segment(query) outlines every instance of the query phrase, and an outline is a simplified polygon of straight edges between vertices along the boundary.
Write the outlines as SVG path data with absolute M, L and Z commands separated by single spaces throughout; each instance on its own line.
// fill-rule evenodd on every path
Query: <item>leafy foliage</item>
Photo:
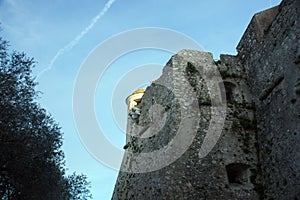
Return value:
M 90 198 L 89 184 L 86 179 L 86 176 L 73 174 L 68 177 L 65 176 L 64 163 L 64 155 L 61 149 L 62 143 L 62 133 L 58 125 L 46 111 L 35 101 L 38 94 L 34 88 L 36 84 L 31 76 L 34 59 L 26 57 L 25 53 L 12 52 L 8 52 L 8 42 L 0 38 L 0 199 L 5 200 L 46 199 L 80 199 L 84 200 Z
M 86 176 L 82 174 L 81 175 L 77 175 L 74 173 L 68 177 L 68 184 L 69 192 L 68 192 L 70 196 L 69 197 L 70 200 L 75 200 L 80 199 L 85 200 L 92 197 L 89 193 L 89 188 L 88 190 L 89 184 L 89 183 Z

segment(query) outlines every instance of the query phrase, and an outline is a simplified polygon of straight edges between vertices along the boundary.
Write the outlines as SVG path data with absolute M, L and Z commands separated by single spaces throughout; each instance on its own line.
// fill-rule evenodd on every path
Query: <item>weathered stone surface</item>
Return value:
M 220 55 L 220 61 L 213 61 L 211 53 L 184 50 L 173 56 L 164 69 L 161 77 L 147 88 L 141 102 L 137 106 L 140 110 L 139 120 L 134 121 L 128 116 L 127 141 L 127 148 L 121 168 L 128 172 L 120 171 L 112 199 L 245 199 L 299 199 L 300 195 L 300 69 L 299 63 L 300 35 L 300 0 L 283 0 L 279 6 L 259 13 L 254 16 L 242 38 L 237 48 L 238 56 Z M 224 99 L 213 95 L 209 87 L 209 80 L 217 76 L 211 69 L 216 66 L 223 80 L 225 90 L 222 95 L 227 98 L 226 119 L 221 136 L 211 152 L 202 159 L 199 152 L 207 134 L 213 114 L 213 102 L 222 103 Z M 148 169 L 165 161 L 153 159 L 151 164 L 146 158 L 139 159 L 140 155 L 162 149 L 172 143 L 179 133 L 183 133 L 181 137 L 182 145 L 188 144 L 188 148 L 182 154 L 180 145 L 174 151 L 172 155 L 179 158 L 161 169 L 144 173 L 135 173 L 129 170 L 143 168 Z M 191 136 L 190 131 L 195 130 L 195 135 L 190 145 L 186 140 Z M 180 129 L 181 121 L 192 122 L 183 124 L 184 129 Z M 183 72 L 184 77 L 174 75 Z M 200 114 L 195 120 L 197 108 Z
M 184 50 L 173 56 L 166 66 L 174 70 L 179 70 L 185 72 L 185 77 L 189 82 L 196 95 L 201 117 L 198 119 L 199 127 L 196 135 L 190 146 L 176 161 L 165 167 L 156 171 L 136 174 L 132 173 L 120 172 L 113 196 L 113 199 L 215 199 L 216 197 L 227 199 L 254 199 L 259 198 L 255 190 L 257 171 L 257 160 L 256 141 L 254 119 L 254 114 L 251 106 L 247 89 L 244 82 L 239 76 L 226 74 L 225 88 L 227 89 L 228 99 L 227 117 L 224 129 L 220 138 L 217 144 L 209 154 L 204 158 L 199 158 L 199 152 L 204 138 L 207 133 L 211 117 L 211 103 L 207 88 L 201 73 L 205 71 L 204 68 L 216 67 L 211 54 L 202 52 Z M 123 168 L 128 163 L 132 162 L 139 153 L 154 151 L 168 145 L 177 133 L 179 124 L 183 117 L 190 117 L 179 112 L 180 104 L 170 89 L 156 83 L 166 81 L 172 83 L 177 80 L 178 77 L 171 75 L 172 71 L 165 69 L 160 79 L 154 82 L 146 91 L 139 106 L 141 109 L 141 115 L 139 119 L 138 125 L 145 125 L 153 122 L 152 116 L 148 114 L 154 102 L 162 107 L 161 112 L 156 112 L 156 117 L 161 119 L 165 116 L 165 125 L 158 134 L 148 138 L 131 137 L 129 140 L 132 146 L 126 151 L 131 151 L 138 154 L 125 154 Z M 219 64 L 219 68 L 227 68 L 234 69 L 231 74 L 239 74 L 241 71 L 240 66 L 236 57 L 223 56 L 228 62 Z M 137 125 L 129 120 L 132 131 Z M 186 131 L 196 127 L 183 127 Z
M 262 189 L 264 189 L 263 199 L 275 198 L 273 199 L 296 199 L 300 197 L 300 153 L 299 149 L 300 145 L 300 97 L 296 92 L 299 87 L 300 73 L 299 65 L 296 61 L 297 57 L 297 51 L 300 46 L 300 0 L 285 0 L 280 4 L 278 13 L 263 37 L 259 39 L 253 33 L 253 20 L 244 35 L 242 40 L 237 48 L 239 56 L 245 69 L 246 79 L 255 103 L 258 126 L 258 133 L 259 155 L 261 170 Z

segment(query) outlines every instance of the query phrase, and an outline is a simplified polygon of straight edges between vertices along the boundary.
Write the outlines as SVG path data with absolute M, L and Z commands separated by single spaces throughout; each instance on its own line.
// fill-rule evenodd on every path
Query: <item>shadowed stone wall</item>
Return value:
M 246 78 L 256 106 L 256 113 L 258 125 L 258 134 L 259 156 L 262 178 L 262 186 L 264 190 L 264 199 L 274 198 L 275 199 L 300 199 L 300 153 L 299 149 L 300 145 L 300 66 L 298 61 L 300 54 L 300 0 L 285 0 L 278 7 L 265 11 L 269 18 L 273 18 L 265 27 L 263 34 L 259 34 L 259 29 L 255 28 L 257 18 L 256 14 L 250 24 L 237 48 L 238 54 L 245 69 Z M 260 15 L 264 15 L 263 11 Z
M 187 136 L 190 129 L 194 127 L 196 135 L 186 151 L 174 162 L 159 170 L 143 173 L 126 172 L 120 171 L 115 187 L 112 199 L 233 199 L 299 199 L 300 195 L 300 46 L 300 0 L 283 0 L 280 5 L 254 15 L 237 48 L 238 56 L 221 55 L 219 61 L 213 61 L 211 53 L 184 50 L 173 56 L 164 69 L 161 77 L 147 88 L 141 102 L 137 106 L 140 112 L 139 120 L 133 120 L 128 116 L 128 132 L 131 136 L 127 138 L 126 149 L 121 169 L 126 169 L 136 163 L 136 159 L 143 153 L 153 152 L 169 145 L 178 132 L 180 121 L 189 115 L 183 115 L 180 111 L 180 104 L 171 90 L 157 83 L 161 81 L 172 83 L 180 83 L 167 68 L 184 72 L 185 78 L 192 87 L 197 99 L 200 115 L 196 124 L 185 127 Z M 226 120 L 222 133 L 217 143 L 209 154 L 203 158 L 198 154 L 207 133 L 212 114 L 212 100 L 203 75 L 203 67 L 217 67 L 222 77 L 225 90 L 222 95 L 227 98 Z M 151 137 L 140 138 L 144 134 Z M 153 159 L 154 164 L 159 161 Z M 145 164 L 144 168 L 150 167 Z M 155 135 L 150 134 L 157 131 Z
M 256 127 L 251 99 L 245 83 L 239 61 L 236 57 L 224 55 L 220 63 L 215 63 L 210 53 L 184 50 L 171 58 L 166 67 L 183 71 L 187 79 L 194 90 L 200 110 L 199 127 L 196 135 L 191 145 L 175 162 L 159 170 L 145 173 L 132 173 L 120 172 L 112 199 L 213 199 L 217 197 L 227 199 L 258 199 L 256 190 L 257 164 L 256 138 L 255 133 Z M 128 118 L 129 122 L 132 126 L 131 131 L 137 131 L 136 125 L 146 126 L 154 120 L 165 121 L 163 128 L 156 135 L 146 138 L 130 137 L 124 158 L 122 168 L 132 162 L 141 153 L 157 150 L 169 144 L 177 133 L 179 124 L 183 117 L 190 117 L 187 115 L 182 116 L 179 111 L 179 104 L 171 91 L 157 83 L 162 79 L 169 82 L 180 81 L 173 78 L 168 70 L 164 70 L 162 76 L 150 86 L 146 90 L 141 102 L 138 106 L 141 110 L 141 114 L 137 123 Z M 204 158 L 199 158 L 199 151 L 204 138 L 207 133 L 211 115 L 211 101 L 205 82 L 201 76 L 203 66 L 209 67 L 217 65 L 223 77 L 227 98 L 227 116 L 222 134 L 213 150 Z M 161 106 L 160 110 L 152 111 L 154 103 Z M 192 127 L 184 127 L 187 131 Z M 136 154 L 127 154 L 131 152 Z

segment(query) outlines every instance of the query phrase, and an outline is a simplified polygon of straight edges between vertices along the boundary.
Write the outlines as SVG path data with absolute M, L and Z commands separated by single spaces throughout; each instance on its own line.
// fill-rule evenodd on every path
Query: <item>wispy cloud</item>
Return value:
M 54 57 L 51 60 L 48 66 L 38 74 L 37 79 L 43 74 L 47 71 L 51 70 L 53 66 L 57 59 L 68 51 L 69 51 L 89 32 L 100 19 L 104 16 L 111 6 L 115 1 L 116 0 L 109 0 L 105 5 L 104 7 L 97 16 L 93 18 L 91 22 L 84 30 L 80 32 L 80 34 L 75 37 L 75 38 L 62 48 L 58 50 Z

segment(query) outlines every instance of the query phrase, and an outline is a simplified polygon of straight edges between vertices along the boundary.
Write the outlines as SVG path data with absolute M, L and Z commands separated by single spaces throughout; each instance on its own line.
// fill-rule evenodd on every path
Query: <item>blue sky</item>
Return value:
M 56 59 L 51 68 L 36 79 L 39 83 L 37 89 L 43 92 L 39 101 L 53 116 L 60 125 L 64 133 L 64 142 L 63 149 L 66 155 L 66 162 L 68 173 L 77 172 L 87 174 L 92 184 L 92 192 L 95 199 L 110 199 L 118 171 L 105 166 L 91 155 L 80 141 L 73 118 L 72 103 L 72 98 L 75 80 L 81 65 L 95 47 L 110 37 L 121 32 L 136 28 L 151 27 L 158 27 L 171 29 L 182 33 L 192 38 L 200 44 L 205 50 L 213 53 L 215 59 L 219 58 L 219 54 L 236 54 L 235 48 L 254 13 L 279 4 L 280 0 L 252 0 L 248 1 L 234 0 L 190 0 L 180 1 L 163 0 L 159 1 L 155 0 L 130 0 L 126 1 L 116 0 L 107 11 L 81 39 L 70 49 Z M 1 35 L 10 42 L 12 48 L 17 50 L 26 52 L 28 56 L 34 57 L 37 63 L 33 74 L 37 75 L 47 68 L 59 50 L 71 42 L 92 22 L 93 18 L 99 14 L 107 2 L 102 0 L 53 0 L 49 1 L 31 0 L 0 0 L 0 19 L 2 31 Z M 112 97 L 119 81 L 135 67 L 148 63 L 156 63 L 164 66 L 172 54 L 155 50 L 143 50 L 124 55 L 113 63 L 99 82 L 95 96 L 95 111 L 98 121 L 103 127 L 105 134 L 113 144 L 121 149 L 125 142 L 125 136 L 122 131 L 126 122 L 126 108 L 124 100 L 115 102 Z M 116 115 L 121 116 L 118 120 L 112 113 L 119 111 Z M 145 84 L 150 83 L 145 78 Z M 122 95 L 127 95 L 123 90 Z

